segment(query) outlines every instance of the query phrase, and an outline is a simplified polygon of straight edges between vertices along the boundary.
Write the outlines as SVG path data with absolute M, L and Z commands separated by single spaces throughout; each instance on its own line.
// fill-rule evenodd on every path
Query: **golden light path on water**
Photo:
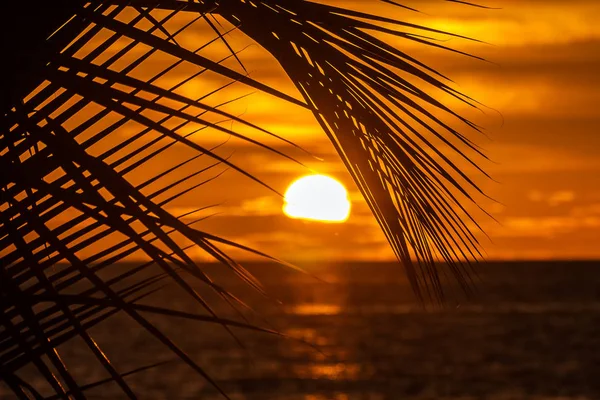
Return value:
M 329 176 L 317 174 L 302 177 L 293 182 L 286 191 L 284 198 L 283 212 L 290 218 L 311 220 L 316 221 L 340 223 L 346 221 L 349 217 L 351 206 L 346 188 L 340 182 Z

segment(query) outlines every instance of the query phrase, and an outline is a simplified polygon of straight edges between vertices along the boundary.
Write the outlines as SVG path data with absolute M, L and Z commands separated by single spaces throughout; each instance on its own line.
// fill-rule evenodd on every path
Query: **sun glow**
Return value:
M 301 178 L 293 182 L 286 191 L 283 208 L 283 212 L 290 218 L 303 219 L 327 222 L 343 222 L 347 220 L 350 212 L 350 204 L 347 191 L 343 185 L 333 178 L 325 175 L 309 175 Z

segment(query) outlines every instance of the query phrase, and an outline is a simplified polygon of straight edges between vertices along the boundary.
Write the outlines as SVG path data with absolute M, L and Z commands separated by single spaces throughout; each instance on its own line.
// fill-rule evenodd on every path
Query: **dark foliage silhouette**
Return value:
M 228 126 L 226 122 L 285 140 L 243 118 L 227 112 L 213 99 L 237 85 L 261 91 L 313 112 L 367 201 L 403 266 L 418 297 L 425 301 L 444 302 L 444 286 L 435 261 L 446 261 L 459 284 L 468 292 L 470 263 L 480 257 L 478 242 L 466 221 L 474 222 L 464 206 L 464 200 L 474 201 L 469 193 L 481 191 L 456 163 L 461 158 L 475 166 L 470 156 L 483 156 L 474 143 L 439 116 L 451 117 L 475 132 L 479 128 L 438 100 L 439 92 L 476 107 L 476 103 L 452 88 L 445 77 L 402 50 L 396 43 L 408 42 L 454 51 L 428 35 L 450 34 L 379 15 L 302 0 L 217 1 L 139 0 L 124 2 L 114 0 L 78 1 L 61 0 L 37 3 L 13 2 L 2 9 L 2 90 L 0 96 L 0 288 L 2 319 L 0 323 L 0 377 L 18 398 L 43 398 L 37 388 L 19 378 L 18 370 L 33 364 L 57 397 L 84 399 L 86 390 L 106 381 L 84 385 L 73 378 L 56 348 L 78 336 L 128 398 L 137 397 L 123 377 L 158 364 L 130 371 L 118 371 L 87 330 L 118 312 L 126 314 L 203 377 L 212 380 L 204 370 L 146 317 L 151 314 L 194 320 L 263 331 L 272 334 L 278 333 L 246 322 L 219 318 L 189 282 L 204 282 L 234 308 L 245 305 L 203 272 L 189 251 L 200 249 L 261 292 L 260 283 L 222 249 L 231 246 L 277 261 L 267 255 L 202 231 L 190 215 L 210 209 L 210 204 L 175 216 L 165 206 L 218 177 L 224 168 L 234 170 L 270 189 L 269 185 L 235 165 L 218 145 L 210 148 L 193 139 L 199 135 L 227 134 L 289 158 L 286 154 Z M 251 78 L 227 38 L 231 30 L 241 31 L 274 56 L 297 87 L 303 102 Z M 193 314 L 139 304 L 168 280 L 180 286 L 207 314 Z M 178 43 L 182 34 L 200 23 L 213 33 L 213 38 L 192 48 Z M 210 76 L 221 85 L 189 98 L 181 89 L 195 79 Z M 214 61 L 202 52 L 213 43 L 225 44 L 230 54 Z M 142 252 L 149 261 L 123 270 L 116 263 Z M 176 146 L 188 150 L 186 159 L 169 157 Z M 145 275 L 150 266 L 160 266 L 160 274 Z M 141 168 L 150 172 L 142 180 L 134 178 Z M 391 10 L 414 12 L 392 2 Z M 227 102 L 241 100 L 232 93 Z M 157 68 L 157 59 L 169 60 Z

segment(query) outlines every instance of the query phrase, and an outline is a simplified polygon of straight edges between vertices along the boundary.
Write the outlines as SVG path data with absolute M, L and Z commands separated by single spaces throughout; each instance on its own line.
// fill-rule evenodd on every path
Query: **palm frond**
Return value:
M 241 99 L 229 89 L 242 85 L 311 110 L 336 148 L 402 262 L 418 297 L 443 302 L 445 290 L 435 262 L 440 258 L 449 264 L 457 281 L 469 292 L 469 262 L 481 256 L 476 236 L 469 230 L 467 219 L 476 224 L 460 201 L 474 201 L 470 192 L 482 192 L 458 164 L 457 158 L 476 166 L 472 156 L 483 156 L 477 146 L 440 116 L 449 116 L 476 132 L 479 128 L 437 99 L 441 93 L 476 108 L 476 102 L 453 89 L 443 75 L 378 36 L 453 51 L 428 36 L 448 34 L 391 18 L 302 0 L 223 1 L 133 0 L 126 4 L 115 0 L 41 3 L 33 14 L 24 3 L 17 4 L 12 19 L 2 26 L 2 44 L 2 53 L 14 55 L 3 67 L 0 101 L 0 319 L 0 379 L 5 381 L 18 398 L 42 397 L 17 375 L 20 368 L 32 364 L 58 398 L 85 398 L 84 391 L 99 384 L 77 382 L 56 350 L 60 344 L 79 336 L 110 378 L 100 382 L 116 382 L 129 399 L 136 396 L 123 377 L 139 370 L 120 373 L 87 332 L 89 328 L 122 311 L 217 388 L 207 372 L 144 316 L 149 313 L 219 324 L 232 335 L 231 326 L 277 333 L 248 323 L 219 318 L 188 280 L 204 282 L 233 308 L 244 304 L 210 279 L 194 261 L 189 251 L 198 248 L 232 270 L 240 278 L 262 293 L 261 283 L 220 248 L 225 244 L 269 258 L 263 253 L 196 229 L 196 221 L 185 223 L 166 209 L 167 205 L 202 188 L 229 168 L 272 190 L 269 185 L 235 165 L 219 146 L 202 146 L 200 136 L 234 137 L 288 158 L 286 154 L 249 136 L 225 127 L 224 121 L 233 121 L 257 133 L 270 135 L 289 145 L 294 144 L 226 110 L 227 103 Z M 283 67 L 302 95 L 304 102 L 250 78 L 227 37 L 231 30 L 240 30 L 272 54 Z M 157 290 L 158 283 L 171 280 L 208 314 L 200 315 L 141 305 L 139 301 Z M 179 35 L 200 23 L 214 36 L 192 50 L 180 45 Z M 222 83 L 192 99 L 186 95 L 186 85 L 207 77 Z M 114 269 L 115 263 L 142 253 L 149 261 L 125 271 Z M 229 54 L 218 61 L 204 55 L 207 47 L 223 45 Z M 166 67 L 156 71 L 156 59 L 172 60 Z M 229 96 L 228 102 L 216 104 L 215 94 Z M 160 273 L 147 277 L 150 266 L 158 267 Z M 175 150 L 185 152 L 187 158 L 172 157 Z M 139 178 L 139 170 L 159 171 Z
M 222 40 L 222 35 L 179 58 L 148 80 L 136 76 L 160 49 L 152 44 L 164 24 L 176 15 L 177 11 L 170 12 L 159 21 L 150 16 L 148 9 L 138 9 L 127 23 L 119 21 L 131 8 L 99 6 L 91 3 L 85 5 L 57 31 L 37 44 L 62 50 L 52 53 L 39 53 L 40 60 L 31 63 L 36 70 L 37 87 L 16 97 L 20 100 L 2 110 L 2 170 L 9 172 L 2 175 L 2 266 L 4 327 L 0 355 L 6 378 L 28 363 L 34 363 L 59 396 L 84 397 L 82 390 L 69 373 L 56 351 L 59 344 L 76 336 L 82 337 L 97 359 L 129 398 L 135 398 L 134 393 L 86 331 L 118 310 L 126 313 L 209 381 L 209 375 L 134 307 L 140 297 L 128 299 L 150 284 L 138 284 L 125 291 L 114 288 L 124 279 L 142 272 L 149 264 L 105 278 L 101 274 L 124 258 L 141 251 L 212 316 L 203 320 L 220 324 L 230 332 L 231 323 L 220 319 L 187 281 L 186 276 L 203 281 L 233 305 L 238 301 L 211 281 L 177 242 L 175 235 L 182 236 L 228 266 L 245 280 L 256 285 L 256 281 L 216 245 L 213 239 L 170 214 L 164 207 L 184 194 L 201 187 L 215 177 L 198 181 L 201 176 L 223 165 L 247 174 L 213 149 L 202 146 L 192 137 L 214 131 L 247 140 L 259 146 L 269 147 L 223 126 L 222 121 L 235 121 L 264 133 L 270 133 L 203 101 L 238 81 L 255 82 L 244 75 L 221 65 L 231 56 L 219 61 L 210 61 L 198 53 L 217 40 Z M 185 83 L 215 69 L 226 73 L 229 82 L 193 100 L 176 92 Z M 131 182 L 131 173 L 157 162 L 168 166 L 169 152 L 179 146 L 186 146 L 196 152 L 187 159 L 136 184 Z M 116 302 L 110 306 L 104 303 L 74 309 L 60 292 L 83 282 L 92 288 L 86 292 Z M 190 58 L 205 60 L 186 78 L 167 88 L 156 83 Z M 108 29 L 100 23 L 118 27 L 101 45 L 90 50 L 90 43 Z M 115 143 L 115 135 L 129 127 L 139 130 L 115 147 L 104 143 Z M 175 37 L 201 17 L 195 17 L 168 38 L 176 43 Z M 103 242 L 107 243 L 98 255 L 85 252 Z M 152 21 L 152 27 L 146 30 L 137 25 L 144 21 Z M 59 375 L 55 377 L 44 361 L 45 356 Z M 67 261 L 67 268 L 57 270 L 52 266 Z M 216 162 L 199 164 L 203 157 L 213 158 Z M 160 184 L 167 176 L 174 180 L 169 185 Z M 198 169 L 190 173 L 181 168 L 187 165 Z M 115 66 L 123 60 L 128 64 L 120 70 Z M 36 322 L 51 317 L 45 324 Z
M 394 19 L 302 0 L 281 1 L 264 0 L 242 4 L 223 2 L 216 11 L 270 52 L 281 64 L 305 99 L 342 158 L 383 229 L 396 254 L 406 268 L 411 283 L 418 296 L 444 302 L 444 288 L 437 270 L 436 261 L 441 260 L 451 266 L 455 279 L 469 292 L 469 261 L 481 257 L 477 239 L 467 225 L 467 220 L 477 224 L 461 202 L 460 196 L 474 202 L 468 189 L 483 193 L 472 179 L 463 172 L 455 157 L 440 149 L 443 145 L 461 159 L 483 172 L 473 160 L 473 156 L 485 157 L 476 145 L 440 117 L 440 113 L 454 117 L 467 128 L 479 131 L 478 127 L 437 100 L 442 94 L 453 97 L 475 108 L 475 103 L 450 87 L 444 76 L 403 51 L 401 45 L 402 41 L 451 50 L 417 33 L 451 34 Z M 399 46 L 393 46 L 370 32 L 386 33 L 389 40 L 398 40 Z M 268 30 L 260 21 L 269 20 Z

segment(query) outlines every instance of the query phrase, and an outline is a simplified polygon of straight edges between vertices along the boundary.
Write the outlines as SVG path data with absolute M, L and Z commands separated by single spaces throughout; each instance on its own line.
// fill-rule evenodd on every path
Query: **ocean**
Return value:
M 269 299 L 223 271 L 223 266 L 210 266 L 209 271 L 218 283 L 246 302 L 255 312 L 241 311 L 250 321 L 272 327 L 290 338 L 235 327 L 230 333 L 217 324 L 143 314 L 192 358 L 233 400 L 272 400 L 494 399 L 577 400 L 600 399 L 600 262 L 512 262 L 483 264 L 479 268 L 481 281 L 476 284 L 478 291 L 472 299 L 449 303 L 445 308 L 423 307 L 416 301 L 400 267 L 392 263 L 326 264 L 309 267 L 310 271 L 323 280 L 272 265 L 254 265 L 250 267 L 264 286 Z M 171 351 L 124 315 L 118 314 L 88 331 L 121 373 L 157 361 L 175 359 Z M 131 375 L 125 378 L 141 399 L 222 399 L 215 388 L 183 362 L 173 362 Z M 59 352 L 79 382 L 89 383 L 108 377 L 79 339 L 60 346 Z M 171 284 L 142 302 L 198 313 L 202 310 Z M 115 384 L 110 383 L 85 391 L 90 399 L 118 399 L 124 397 Z M 204 290 L 203 295 L 220 316 L 236 319 L 236 313 L 216 295 Z M 20 375 L 41 384 L 32 368 L 25 368 Z

